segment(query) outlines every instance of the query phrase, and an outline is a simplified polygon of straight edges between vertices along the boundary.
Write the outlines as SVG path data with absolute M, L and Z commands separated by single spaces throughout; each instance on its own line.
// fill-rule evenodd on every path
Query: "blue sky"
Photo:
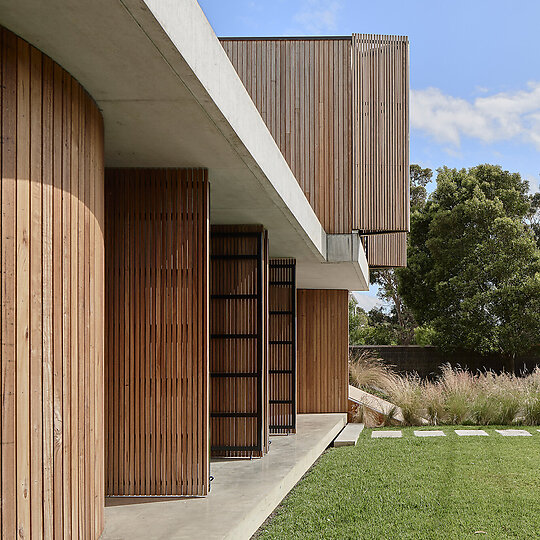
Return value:
M 540 18 L 540 1 L 456 0 L 445 2 L 437 0 L 258 0 L 198 0 L 218 36 L 346 35 L 364 33 L 408 35 L 410 42 L 411 129 L 410 134 L 410 162 L 435 169 L 443 165 L 460 168 L 483 163 L 496 163 L 528 179 L 534 192 L 539 189 L 540 168 L 540 57 L 538 41 Z M 362 305 L 369 309 L 377 300 L 373 289 L 359 297 Z

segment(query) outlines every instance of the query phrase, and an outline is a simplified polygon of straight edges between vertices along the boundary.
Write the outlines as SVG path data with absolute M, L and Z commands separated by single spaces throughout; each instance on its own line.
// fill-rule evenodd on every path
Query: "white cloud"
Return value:
M 540 180 L 539 178 L 532 175 L 528 175 L 525 177 L 529 183 L 529 192 L 532 194 L 540 191 Z
M 335 31 L 337 26 L 336 21 L 337 12 L 341 9 L 341 2 L 335 0 L 327 3 L 323 0 L 302 0 L 300 9 L 293 18 L 297 26 L 292 32 L 297 33 L 301 33 L 317 35 Z
M 359 306 L 369 312 L 373 307 L 382 307 L 383 303 L 378 297 L 373 295 L 368 292 L 354 291 L 353 294 Z
M 513 92 L 504 92 L 477 98 L 472 102 L 445 94 L 438 87 L 411 91 L 411 127 L 422 131 L 431 136 L 441 143 L 451 144 L 459 148 L 463 136 L 479 139 L 485 143 L 514 139 L 520 139 L 533 145 L 540 150 L 540 82 L 530 82 L 525 90 Z

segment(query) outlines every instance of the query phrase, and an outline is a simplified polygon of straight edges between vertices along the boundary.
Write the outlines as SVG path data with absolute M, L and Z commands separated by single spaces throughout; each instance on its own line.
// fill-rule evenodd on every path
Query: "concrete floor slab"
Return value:
M 236 540 L 249 539 L 284 497 L 322 453 L 346 424 L 346 414 L 334 414 L 305 414 L 297 416 L 297 433 L 289 436 L 273 436 L 269 454 L 263 458 L 252 460 L 237 459 L 212 462 L 211 473 L 214 477 L 209 497 L 159 500 L 153 499 L 107 499 L 105 511 L 105 527 L 101 540 L 196 539 L 227 539 Z
M 488 436 L 488 433 L 483 430 L 467 429 L 465 430 L 455 430 L 455 433 L 459 436 Z
M 495 431 L 503 436 L 531 436 L 533 435 L 529 432 L 525 430 L 517 429 L 506 429 L 504 430 L 495 430 Z
M 442 437 L 446 436 L 444 432 L 440 430 L 415 430 L 413 434 L 417 437 Z
M 354 446 L 357 444 L 359 437 L 362 432 L 364 428 L 364 424 L 360 423 L 348 423 L 345 427 L 334 440 L 333 445 L 334 447 L 349 446 Z
M 373 437 L 371 438 L 401 438 L 403 433 L 399 430 L 394 430 L 392 431 L 373 431 L 371 436 Z

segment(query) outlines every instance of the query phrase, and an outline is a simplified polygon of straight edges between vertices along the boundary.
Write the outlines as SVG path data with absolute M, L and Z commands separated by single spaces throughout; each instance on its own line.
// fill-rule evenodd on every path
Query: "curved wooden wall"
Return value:
M 297 393 L 298 413 L 318 413 L 347 412 L 348 402 L 348 290 L 325 290 L 297 289 Z
M 103 231 L 103 125 L 101 116 L 93 100 L 72 77 L 49 58 L 6 29 L 1 29 L 1 119 L 2 141 L 1 166 L 1 381 L 1 524 L 2 538 L 98 537 L 103 527 L 103 358 L 104 254 Z

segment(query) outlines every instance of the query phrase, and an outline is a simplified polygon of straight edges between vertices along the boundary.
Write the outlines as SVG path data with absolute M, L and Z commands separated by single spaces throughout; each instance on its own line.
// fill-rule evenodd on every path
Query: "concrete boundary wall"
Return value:
M 497 371 L 512 369 L 509 360 L 498 354 L 484 355 L 464 350 L 459 350 L 453 353 L 445 353 L 432 346 L 424 346 L 410 345 L 406 346 L 374 345 L 367 345 L 363 346 L 350 346 L 351 353 L 359 354 L 364 351 L 372 352 L 386 363 L 393 365 L 399 373 L 409 373 L 416 372 L 422 377 L 435 378 L 440 372 L 440 366 L 446 363 L 456 366 L 460 366 L 474 371 L 485 368 Z M 515 370 L 519 373 L 526 369 L 531 372 L 536 365 L 540 365 L 540 345 L 529 353 L 521 356 L 515 360 Z

